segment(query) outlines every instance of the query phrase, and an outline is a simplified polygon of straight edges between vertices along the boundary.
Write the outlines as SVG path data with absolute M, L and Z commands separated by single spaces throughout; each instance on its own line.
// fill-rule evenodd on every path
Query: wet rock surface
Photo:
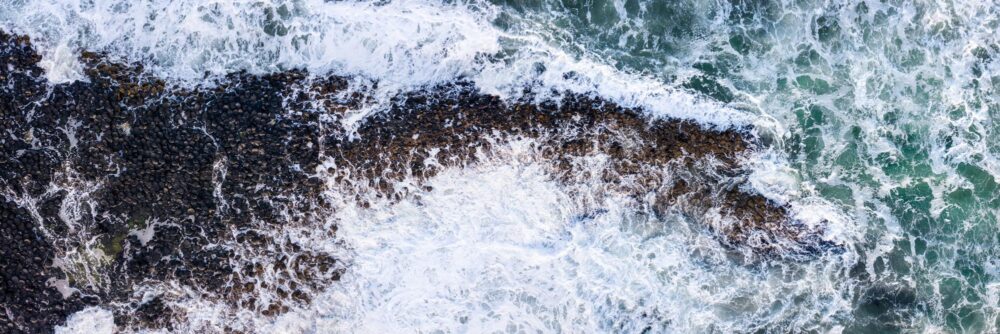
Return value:
M 360 181 L 394 199 L 406 195 L 392 188 L 395 182 L 407 178 L 419 180 L 434 176 L 440 169 L 474 163 L 482 152 L 490 152 L 490 147 L 511 140 L 530 138 L 544 159 L 552 164 L 554 174 L 562 181 L 570 183 L 576 178 L 594 179 L 594 169 L 585 167 L 582 158 L 601 155 L 607 158 L 595 179 L 611 187 L 607 190 L 630 192 L 639 202 L 652 193 L 651 206 L 657 215 L 678 211 L 701 221 L 709 209 L 718 209 L 725 220 L 706 227 L 720 236 L 720 241 L 734 247 L 744 247 L 763 255 L 797 255 L 820 252 L 837 246 L 820 240 L 818 231 L 791 219 L 787 208 L 758 195 L 739 190 L 746 182 L 746 172 L 739 164 L 739 157 L 758 147 L 747 129 L 710 130 L 690 121 L 671 119 L 649 119 L 639 110 L 629 109 L 592 97 L 568 94 L 562 100 L 537 103 L 530 101 L 503 102 L 499 97 L 481 94 L 471 85 L 458 83 L 400 96 L 389 111 L 370 118 L 358 129 L 356 139 L 332 141 L 328 152 L 337 166 L 329 171 L 337 178 L 352 178 L 348 183 Z
M 749 247 L 763 254 L 777 252 L 776 239 L 813 245 L 814 232 L 791 221 L 786 208 L 739 190 L 743 174 L 737 157 L 756 147 L 745 129 L 709 130 L 684 120 L 648 120 L 641 112 L 589 97 L 570 94 L 558 102 L 506 102 L 461 82 L 398 96 L 389 110 L 368 118 L 355 130 L 340 126 L 345 113 L 361 104 L 365 97 L 345 94 L 348 80 L 337 77 L 317 79 L 297 70 L 268 75 L 232 74 L 207 87 L 176 88 L 143 73 L 141 65 L 110 63 L 100 54 L 84 52 L 81 56 L 89 82 L 49 85 L 37 64 L 40 59 L 27 38 L 0 33 L 0 245 L 6 258 L 0 266 L 0 332 L 47 332 L 86 305 L 102 305 L 114 311 L 116 324 L 125 328 L 171 328 L 173 318 L 185 316 L 165 301 L 178 296 L 151 293 L 139 287 L 160 284 L 193 287 L 199 296 L 267 315 L 281 314 L 339 278 L 346 266 L 337 259 L 281 233 L 287 228 L 308 226 L 330 207 L 321 194 L 330 176 L 340 183 L 361 184 L 381 196 L 397 199 L 407 194 L 393 189 L 394 180 L 430 178 L 443 168 L 472 164 L 493 145 L 516 139 L 532 138 L 559 180 L 572 183 L 580 158 L 598 155 L 610 157 L 598 178 L 641 199 L 651 197 L 659 214 L 674 209 L 696 216 L 710 207 L 719 208 L 736 223 L 705 227 L 732 247 Z M 664 176 L 678 171 L 705 176 L 683 179 Z
M 116 311 L 116 322 L 125 327 L 168 327 L 173 313 L 160 297 L 145 298 L 134 289 L 149 281 L 172 282 L 197 287 L 204 295 L 265 313 L 274 313 L 291 303 L 308 301 L 307 296 L 318 286 L 337 279 L 342 269 L 330 255 L 302 247 L 273 233 L 276 227 L 300 223 L 316 204 L 322 181 L 308 175 L 320 161 L 318 113 L 288 111 L 286 98 L 305 74 L 292 72 L 268 76 L 232 75 L 225 84 L 208 89 L 166 91 L 163 82 L 143 76 L 140 67 L 105 63 L 97 53 L 82 54 L 90 81 L 50 86 L 42 79 L 37 57 L 26 38 L 0 34 L 0 53 L 5 64 L 0 65 L 0 80 L 6 80 L 0 117 L 5 136 L 0 141 L 0 190 L 3 194 L 4 241 L 11 247 L 10 275 L 3 280 L 5 313 L 0 315 L 0 323 L 11 332 L 45 332 L 85 304 L 123 303 Z M 251 297 L 261 290 L 289 296 L 288 301 L 259 301 Z M 75 292 L 65 301 L 50 279 L 64 279 Z M 332 78 L 325 86 L 335 87 L 343 82 Z
M 23 332 L 43 332 L 51 330 L 52 325 L 65 321 L 66 317 L 84 306 L 84 301 L 77 295 L 66 298 L 56 289 L 49 285 L 49 280 L 60 276 L 59 271 L 51 266 L 54 255 L 53 247 L 47 242 L 45 237 L 36 227 L 30 213 L 13 203 L 5 202 L 0 204 L 0 246 L 5 259 L 0 262 L 0 306 L 0 332 L 8 333 Z

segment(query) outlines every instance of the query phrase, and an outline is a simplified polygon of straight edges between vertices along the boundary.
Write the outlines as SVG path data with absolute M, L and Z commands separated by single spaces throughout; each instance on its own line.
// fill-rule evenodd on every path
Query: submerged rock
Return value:
M 127 328 L 167 328 L 182 312 L 170 309 L 170 294 L 150 295 L 140 287 L 161 284 L 191 286 L 204 297 L 269 316 L 283 313 L 339 278 L 346 266 L 328 253 L 293 240 L 281 231 L 291 227 L 308 227 L 330 208 L 321 195 L 328 177 L 365 188 L 393 200 L 408 195 L 392 186 L 402 179 L 427 180 L 444 168 L 471 165 L 493 146 L 515 139 L 531 139 L 559 182 L 573 183 L 583 172 L 578 159 L 600 155 L 609 158 L 597 178 L 615 190 L 631 194 L 640 202 L 650 198 L 658 214 L 676 211 L 700 217 L 708 210 L 717 210 L 731 223 L 706 225 L 723 243 L 761 254 L 779 254 L 784 244 L 798 244 L 807 249 L 817 243 L 816 232 L 791 220 L 787 208 L 740 189 L 744 176 L 739 157 L 757 148 L 747 129 L 712 130 L 684 120 L 646 118 L 640 110 L 624 108 L 598 98 L 566 93 L 559 102 L 508 101 L 482 93 L 470 84 L 454 83 L 398 96 L 387 111 L 368 118 L 356 129 L 343 129 L 339 120 L 366 100 L 365 96 L 346 94 L 346 77 L 313 78 L 298 70 L 260 76 L 235 72 L 211 86 L 178 89 L 143 73 L 141 65 L 108 62 L 101 54 L 84 52 L 81 56 L 89 82 L 53 85 L 46 82 L 28 38 L 0 33 L 0 195 L 0 236 L 7 260 L 0 264 L 0 328 L 4 332 L 46 332 L 88 304 L 113 308 L 117 325 Z M 331 163 L 336 167 L 319 174 L 314 172 Z

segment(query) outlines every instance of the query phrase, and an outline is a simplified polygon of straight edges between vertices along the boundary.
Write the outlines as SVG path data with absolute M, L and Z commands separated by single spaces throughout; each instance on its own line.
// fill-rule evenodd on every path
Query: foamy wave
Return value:
M 111 312 L 105 309 L 98 307 L 90 307 L 75 313 L 68 318 L 65 326 L 57 326 L 54 331 L 58 334 L 81 334 L 85 333 L 94 334 L 111 334 L 117 331 L 113 320 L 113 316 Z
M 526 86 L 541 86 L 533 91 L 542 97 L 554 90 L 596 94 L 628 106 L 645 107 L 655 115 L 689 118 L 711 126 L 763 123 L 764 119 L 709 102 L 669 87 L 656 80 L 623 73 L 606 64 L 571 55 L 546 43 L 540 36 L 507 34 L 490 24 L 499 9 L 487 4 L 453 5 L 421 1 L 405 1 L 382 3 L 332 2 L 317 0 L 246 2 L 160 1 L 136 3 L 125 1 L 43 1 L 29 5 L 8 5 L 0 16 L 0 22 L 30 36 L 41 49 L 48 78 L 54 82 L 66 82 L 83 78 L 68 50 L 84 49 L 105 51 L 115 58 L 142 63 L 156 75 L 182 83 L 196 83 L 207 74 L 223 74 L 241 70 L 262 73 L 302 67 L 315 74 L 333 73 L 376 80 L 383 97 L 406 90 L 462 78 L 474 81 L 487 92 L 516 98 Z

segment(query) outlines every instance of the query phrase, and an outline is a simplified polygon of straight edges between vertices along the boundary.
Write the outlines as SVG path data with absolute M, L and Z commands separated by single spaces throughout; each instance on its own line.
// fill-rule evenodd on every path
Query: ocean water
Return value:
M 469 80 L 488 93 L 516 99 L 526 85 L 541 93 L 569 90 L 644 108 L 654 117 L 681 117 L 712 127 L 752 124 L 768 148 L 749 160 L 752 190 L 790 205 L 798 218 L 810 221 L 830 220 L 829 238 L 845 245 L 845 250 L 802 261 L 773 260 L 750 264 L 733 259 L 718 242 L 684 217 L 650 218 L 626 196 L 605 193 L 598 179 L 561 184 L 548 178 L 529 142 L 504 144 L 484 164 L 448 170 L 429 181 L 431 188 L 399 202 L 378 202 L 364 209 L 351 200 L 365 189 L 344 189 L 331 182 L 325 194 L 337 206 L 332 214 L 312 227 L 339 227 L 336 236 L 304 230 L 279 231 L 313 243 L 350 263 L 343 277 L 309 304 L 272 319 L 195 298 L 177 301 L 175 306 L 188 312 L 178 330 L 200 331 L 235 322 L 261 332 L 635 332 L 997 333 L 1000 329 L 1000 160 L 1000 3 L 993 1 L 429 1 L 232 1 L 0 0 L 1 27 L 30 36 L 42 53 L 46 75 L 53 83 L 85 80 L 75 54 L 82 49 L 107 52 L 114 59 L 144 63 L 148 71 L 178 86 L 202 84 L 205 79 L 240 70 L 263 73 L 303 67 L 315 75 L 351 75 L 353 88 L 374 94 L 376 101 L 355 112 L 345 122 L 361 122 L 394 94 L 458 79 Z M 71 317 L 63 333 L 113 331 L 108 311 L 90 308 Z

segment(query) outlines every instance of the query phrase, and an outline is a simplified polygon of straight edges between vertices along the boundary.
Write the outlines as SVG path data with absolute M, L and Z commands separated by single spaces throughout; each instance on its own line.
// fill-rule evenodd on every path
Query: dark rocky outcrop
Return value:
M 306 303 L 315 292 L 339 278 L 346 266 L 328 254 L 298 243 L 276 232 L 288 226 L 307 226 L 330 208 L 322 196 L 327 176 L 368 186 L 380 196 L 398 199 L 407 194 L 392 190 L 392 182 L 411 175 L 420 181 L 437 173 L 441 167 L 422 163 L 433 151 L 443 167 L 476 163 L 476 152 L 514 138 L 534 138 L 542 158 L 550 163 L 557 179 L 572 183 L 578 158 L 601 153 L 611 157 L 600 178 L 618 191 L 631 192 L 638 200 L 654 193 L 656 211 L 680 210 L 694 216 L 708 207 L 718 207 L 737 224 L 705 227 L 731 247 L 748 247 L 761 254 L 778 253 L 777 239 L 811 245 L 816 233 L 790 221 L 786 208 L 738 189 L 743 175 L 737 157 L 756 146 L 745 129 L 709 130 L 684 120 L 649 120 L 639 111 L 587 96 L 566 93 L 562 100 L 545 102 L 507 101 L 477 91 L 473 85 L 454 83 L 398 96 L 388 111 L 368 118 L 356 129 L 341 129 L 339 119 L 365 101 L 365 96 L 344 94 L 348 81 L 342 77 L 313 78 L 298 70 L 260 76 L 237 72 L 203 87 L 178 88 L 143 73 L 141 65 L 109 62 L 100 54 L 84 52 L 81 56 L 89 82 L 49 85 L 37 64 L 40 59 L 27 38 L 0 33 L 0 246 L 6 259 L 0 266 L 0 332 L 46 332 L 86 305 L 115 303 L 116 322 L 125 328 L 171 327 L 173 317 L 180 317 L 161 296 L 142 297 L 136 286 L 168 281 L 199 288 L 203 296 L 268 315 L 282 313 L 295 303 Z M 700 178 L 672 178 L 664 173 L 678 169 Z M 65 280 L 72 293 L 64 299 L 55 282 Z M 315 173 L 327 161 L 333 161 L 339 168 Z M 96 251 L 104 254 L 96 259 L 80 255 Z M 68 257 L 81 263 L 64 263 Z

